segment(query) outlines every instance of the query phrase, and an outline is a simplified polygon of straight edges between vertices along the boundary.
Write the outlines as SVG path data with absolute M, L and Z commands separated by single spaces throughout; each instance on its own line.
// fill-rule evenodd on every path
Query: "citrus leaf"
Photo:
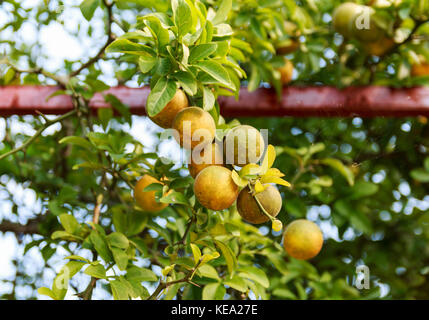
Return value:
M 146 107 L 147 109 L 148 115 L 152 117 L 159 113 L 166 106 L 169 101 L 171 101 L 175 94 L 177 89 L 175 81 L 169 79 L 162 77 L 164 78 L 160 78 L 154 87 L 149 94 L 147 101 Z

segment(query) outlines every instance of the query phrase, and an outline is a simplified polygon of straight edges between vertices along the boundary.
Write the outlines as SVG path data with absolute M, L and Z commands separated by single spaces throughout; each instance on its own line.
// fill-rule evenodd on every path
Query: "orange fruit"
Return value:
M 145 188 L 151 184 L 156 183 L 162 183 L 155 178 L 145 173 L 138 181 L 135 186 L 134 191 L 134 196 L 135 200 L 140 207 L 145 211 L 154 213 L 158 212 L 162 210 L 169 205 L 165 203 L 157 202 L 155 196 L 156 191 L 144 191 Z M 172 190 L 168 191 L 172 193 Z
M 194 184 L 194 193 L 199 202 L 205 207 L 212 210 L 222 210 L 230 207 L 237 198 L 239 189 L 231 177 L 232 172 L 227 168 L 219 166 L 210 166 L 205 168 L 196 176 Z
M 256 197 L 260 203 L 267 213 L 276 218 L 281 209 L 282 203 L 282 198 L 277 188 L 271 185 L 267 185 L 269 186 L 263 191 L 253 196 L 250 192 L 249 186 L 242 189 L 238 196 L 237 201 L 237 209 L 241 217 L 248 222 L 254 224 L 260 224 L 271 220 L 263 213 L 254 197 Z
M 420 64 L 413 64 L 411 70 L 411 75 L 415 77 L 421 76 L 425 76 L 429 75 L 429 63 L 422 63 Z
M 323 235 L 319 227 L 314 223 L 308 220 L 302 219 L 298 219 L 289 224 L 286 228 L 284 235 L 283 241 L 283 245 L 288 254 L 294 258 L 302 260 L 306 260 L 315 257 L 320 251 L 322 247 L 323 243 Z
M 381 56 L 383 55 L 391 49 L 395 44 L 394 40 L 385 36 L 378 41 L 364 43 L 364 47 L 369 54 L 377 56 Z
M 280 80 L 283 85 L 285 85 L 289 83 L 292 79 L 294 67 L 292 62 L 290 60 L 286 59 L 285 58 L 285 62 L 283 66 L 279 68 L 275 69 L 280 72 Z
M 152 117 L 149 117 L 152 121 L 158 125 L 163 128 L 171 128 L 174 119 L 178 112 L 189 106 L 188 105 L 188 100 L 186 95 L 183 91 L 178 89 L 172 99 L 168 103 L 159 113 Z
M 193 106 L 184 109 L 178 112 L 173 122 L 173 128 L 179 133 L 175 137 L 178 143 L 183 147 L 187 149 L 192 149 L 199 145 L 203 146 L 207 144 L 212 143 L 215 136 L 216 125 L 211 115 L 206 111 L 198 107 Z
M 249 163 L 255 163 L 259 161 L 261 157 L 265 147 L 264 139 L 257 129 L 248 125 L 240 125 L 231 129 L 226 135 L 224 143 L 226 163 L 236 165 L 242 167 Z
M 199 172 L 205 168 L 209 166 L 214 165 L 223 166 L 223 156 L 221 147 L 216 143 L 214 143 L 209 146 L 207 146 L 200 151 L 196 158 L 192 154 L 191 161 L 188 165 L 188 168 L 191 176 L 195 179 Z

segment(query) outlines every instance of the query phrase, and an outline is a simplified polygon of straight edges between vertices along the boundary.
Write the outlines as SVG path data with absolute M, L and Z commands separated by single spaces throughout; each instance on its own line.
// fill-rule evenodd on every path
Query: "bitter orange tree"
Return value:
M 294 118 L 224 119 L 218 96 L 238 97 L 241 88 L 252 91 L 262 86 L 272 86 L 280 99 L 284 85 L 371 85 L 411 86 L 428 84 L 429 40 L 429 4 L 419 0 L 382 0 L 347 3 L 336 1 L 220 1 L 173 0 L 169 1 L 83 0 L 78 8 L 60 1 L 46 1 L 30 7 L 15 1 L 3 1 L 0 6 L 1 55 L 1 85 L 56 84 L 62 88 L 55 95 L 70 95 L 74 110 L 60 117 L 12 117 L 3 120 L 5 134 L 0 145 L 0 186 L 4 203 L 0 231 L 16 235 L 18 249 L 14 259 L 12 280 L 0 274 L 0 280 L 10 288 L 0 293 L 5 298 L 30 298 L 46 296 L 59 300 L 67 298 L 162 299 L 298 299 L 427 298 L 427 241 L 429 162 L 427 155 L 429 129 L 426 118 L 400 119 L 298 119 Z M 63 60 L 55 71 L 48 63 L 38 42 L 20 37 L 20 31 L 30 27 L 37 35 L 53 24 L 64 29 L 77 39 L 105 31 L 100 49 L 81 61 Z M 131 116 L 127 106 L 107 91 L 112 85 L 150 86 L 145 108 L 149 119 L 142 127 L 137 126 L 139 118 Z M 356 266 L 364 264 L 371 269 L 370 289 L 358 290 L 354 285 Z M 166 157 L 162 148 L 166 145 L 192 157 L 190 164 Z M 88 103 L 98 91 L 111 106 L 92 113 Z M 135 138 L 138 132 L 155 140 L 154 148 Z M 35 196 L 29 207 L 16 189 Z M 40 268 L 26 269 L 34 256 L 41 258 Z M 46 133 L 53 124 L 58 129 Z

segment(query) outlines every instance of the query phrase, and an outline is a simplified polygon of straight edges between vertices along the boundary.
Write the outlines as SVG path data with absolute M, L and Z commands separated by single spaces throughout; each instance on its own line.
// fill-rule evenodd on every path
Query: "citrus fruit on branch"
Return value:
M 341 34 L 347 38 L 356 38 L 362 41 L 375 41 L 382 37 L 383 32 L 377 25 L 373 16 L 375 11 L 370 7 L 350 2 L 346 2 L 337 7 L 334 12 L 332 18 L 334 30 Z
M 226 162 L 227 164 L 231 164 L 242 167 L 249 163 L 255 163 L 259 161 L 264 151 L 265 145 L 263 137 L 257 129 L 248 125 L 240 125 L 231 129 L 227 134 L 224 141 Z
M 266 189 L 263 191 L 254 195 L 252 193 L 248 186 L 242 189 L 238 196 L 237 201 L 237 209 L 241 217 L 248 222 L 254 224 L 260 224 L 269 221 L 270 219 L 262 210 L 260 207 L 261 205 L 267 213 L 273 217 L 276 217 L 280 211 L 282 206 L 282 199 L 280 194 L 277 188 L 269 184 Z
M 428 76 L 429 74 L 429 63 L 421 63 L 419 64 L 413 64 L 411 68 L 411 75 L 416 77 L 421 76 Z
M 319 227 L 314 223 L 308 220 L 302 219 L 298 219 L 289 224 L 286 228 L 284 235 L 283 241 L 283 245 L 288 254 L 294 258 L 302 260 L 306 260 L 315 257 L 320 251 L 322 247 L 323 243 L 323 235 Z
M 152 121 L 158 125 L 163 128 L 171 128 L 174 119 L 178 112 L 189 106 L 188 105 L 188 100 L 186 95 L 183 91 L 178 89 L 173 97 L 161 111 L 153 117 L 149 117 Z
M 169 205 L 165 203 L 161 203 L 156 201 L 156 191 L 152 190 L 153 191 L 143 191 L 146 187 L 154 183 L 163 184 L 153 177 L 145 173 L 139 180 L 136 184 L 134 190 L 134 197 L 138 205 L 145 211 L 154 213 L 158 212 L 162 210 Z M 173 190 L 169 191 L 170 192 Z
M 175 138 L 180 145 L 186 149 L 192 149 L 201 144 L 202 146 L 212 142 L 215 136 L 216 126 L 213 118 L 209 113 L 201 108 L 192 106 L 194 107 L 188 107 L 178 112 L 173 122 L 173 129 L 177 130 L 178 136 L 176 133 Z
M 280 67 L 276 69 L 280 74 L 280 80 L 283 85 L 285 85 L 292 81 L 294 67 L 292 62 L 290 60 L 286 59 L 285 58 L 283 66 Z
M 229 208 L 237 198 L 239 189 L 231 177 L 232 172 L 227 168 L 219 166 L 210 166 L 205 168 L 196 176 L 194 184 L 194 193 L 199 202 L 205 207 L 212 210 L 221 210 Z
M 191 176 L 195 179 L 199 172 L 205 168 L 209 166 L 214 165 L 223 166 L 223 153 L 222 146 L 216 143 L 211 143 L 213 144 L 204 146 L 201 151 L 196 153 L 197 148 L 192 151 L 190 164 L 189 162 L 188 167 Z

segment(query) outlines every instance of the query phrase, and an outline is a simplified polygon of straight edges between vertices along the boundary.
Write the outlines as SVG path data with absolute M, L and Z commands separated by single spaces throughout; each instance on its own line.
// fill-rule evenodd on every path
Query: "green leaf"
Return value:
M 80 226 L 78 222 L 75 217 L 69 214 L 60 214 L 59 217 L 61 225 L 62 225 L 66 232 L 73 234 Z
M 129 289 L 124 283 L 119 280 L 114 280 L 110 281 L 110 283 L 111 288 L 113 297 L 116 300 L 129 300 L 129 298 L 128 293 Z
M 209 87 L 204 86 L 203 91 L 203 109 L 207 111 L 209 111 L 214 108 L 215 102 L 216 102 L 215 97 L 212 91 Z
M 129 242 L 126 236 L 123 234 L 119 232 L 114 232 L 105 237 L 108 239 L 107 240 L 112 247 L 114 247 L 122 249 L 127 249 L 129 245 Z
M 144 55 L 155 56 L 156 54 L 153 49 L 148 46 L 133 42 L 127 39 L 123 39 L 119 38 L 111 43 L 106 49 L 105 52 L 108 53 L 118 52 L 119 53 L 126 53 L 138 55 Z
M 218 248 L 219 246 L 219 248 L 222 253 L 222 255 L 226 261 L 229 273 L 232 273 L 235 269 L 237 265 L 237 262 L 235 254 L 232 251 L 229 246 L 218 240 L 214 240 L 215 243 Z
M 410 172 L 411 177 L 416 180 L 424 183 L 429 182 L 429 172 L 423 169 L 415 169 Z
M 83 261 L 87 263 L 89 263 L 91 262 L 87 259 L 83 257 L 76 255 L 71 255 L 66 257 L 63 259 L 76 260 Z
M 348 195 L 348 199 L 358 199 L 364 197 L 370 196 L 378 192 L 379 188 L 376 184 L 370 182 L 364 181 L 358 181 L 353 187 L 349 189 L 350 195 L 349 197 Z
M 69 136 L 64 138 L 63 138 L 60 140 L 59 141 L 60 144 L 70 144 L 77 145 L 84 148 L 88 150 L 90 150 L 94 149 L 93 145 L 86 139 L 82 137 L 74 136 Z
M 122 103 L 117 97 L 112 94 L 108 94 L 104 96 L 104 100 L 110 104 L 127 122 L 127 123 L 131 124 L 131 113 L 129 109 L 129 106 Z
M 113 247 L 111 249 L 113 256 L 114 260 L 116 264 L 120 270 L 125 270 L 128 264 L 128 256 L 124 250 L 117 248 Z
M 175 191 L 167 193 L 164 197 L 162 197 L 159 201 L 163 203 L 174 204 L 178 204 L 189 205 L 189 201 L 188 200 L 182 193 Z
M 196 64 L 195 65 L 221 84 L 229 88 L 234 88 L 234 86 L 231 82 L 228 72 L 225 69 L 221 64 L 214 61 L 201 61 Z
M 99 264 L 95 264 L 97 265 L 89 265 L 84 272 L 86 274 L 93 277 L 101 279 L 106 279 L 106 271 L 103 265 Z
M 218 274 L 215 268 L 209 264 L 205 264 L 203 265 L 198 267 L 198 274 L 202 276 L 203 277 L 211 278 L 212 279 L 218 280 L 220 279 Z
M 205 300 L 223 300 L 224 297 L 226 293 L 226 290 L 224 286 L 220 283 L 212 283 L 205 286 L 204 287 L 202 293 L 202 299 Z
M 51 289 L 44 287 L 42 287 L 37 290 L 37 292 L 41 295 L 45 295 L 50 297 L 55 300 L 57 300 L 56 296 L 55 295 Z
M 102 259 L 107 262 L 111 262 L 112 260 L 112 256 L 107 244 L 104 238 L 97 231 L 93 230 L 92 230 L 90 235 L 89 238 L 95 249 Z
M 264 287 L 267 288 L 269 287 L 269 280 L 267 276 L 263 270 L 259 268 L 257 268 L 253 266 L 243 266 L 245 267 L 240 267 L 238 270 L 238 275 L 243 277 L 254 281 L 257 282 Z
M 58 230 L 60 231 L 56 231 L 51 235 L 51 239 L 54 240 L 59 239 L 68 241 L 72 241 L 79 242 L 84 240 L 84 239 L 78 236 L 68 233 L 69 232 Z
M 113 116 L 113 110 L 110 108 L 98 108 L 97 111 L 97 115 L 101 125 L 105 131 L 109 123 Z
M 330 158 L 326 158 L 328 159 L 322 159 L 321 158 L 320 163 L 327 165 L 336 170 L 346 179 L 350 186 L 354 186 L 354 176 L 352 171 L 340 161 L 341 160 Z
M 152 70 L 154 66 L 155 66 L 157 62 L 157 58 L 153 56 L 140 56 L 138 62 L 140 71 L 145 74 Z
M 232 0 L 222 0 L 218 10 L 217 11 L 215 16 L 212 20 L 213 25 L 215 25 L 225 21 L 228 15 L 231 10 L 232 6 Z
M 191 96 L 195 95 L 197 92 L 198 87 L 197 86 L 197 81 L 193 74 L 189 72 L 181 71 L 177 71 L 173 76 L 177 79 L 179 83 L 187 94 Z
M 244 280 L 244 279 L 239 276 L 236 275 L 231 278 L 225 281 L 224 280 L 224 284 L 229 286 L 232 288 L 241 292 L 246 292 L 248 288 L 247 284 Z
M 209 56 L 215 52 L 217 48 L 217 44 L 215 43 L 204 43 L 206 44 L 202 44 L 192 47 L 190 51 L 190 55 L 188 61 L 191 64 L 195 62 L 199 61 Z
M 147 99 L 146 108 L 149 116 L 153 117 L 161 111 L 174 96 L 177 89 L 175 81 L 169 79 L 162 77 L 164 78 L 160 78 L 154 87 L 151 91 Z
M 424 166 L 425 170 L 429 172 L 429 157 L 426 157 L 424 161 Z
M 130 281 L 140 281 L 138 282 L 148 281 L 153 282 L 158 281 L 158 278 L 154 272 L 148 269 L 135 266 L 131 266 L 131 267 L 127 269 L 127 271 L 126 278 Z
M 200 261 L 201 257 L 201 252 L 198 246 L 194 244 L 190 243 L 192 244 L 190 244 L 194 259 L 195 265 Z
M 168 30 L 162 27 L 160 20 L 157 17 L 153 16 L 148 16 L 144 18 L 147 26 L 152 34 L 156 40 L 158 44 L 158 50 L 161 51 L 161 49 L 170 43 L 170 40 Z
M 80 5 L 80 9 L 82 13 L 86 20 L 90 21 L 91 20 L 93 16 L 95 11 L 100 4 L 100 0 L 84 0 Z
M 192 12 L 190 7 L 185 0 L 172 0 L 171 5 L 173 12 L 173 20 L 178 32 L 179 36 L 183 36 L 191 30 L 193 24 L 192 17 Z

